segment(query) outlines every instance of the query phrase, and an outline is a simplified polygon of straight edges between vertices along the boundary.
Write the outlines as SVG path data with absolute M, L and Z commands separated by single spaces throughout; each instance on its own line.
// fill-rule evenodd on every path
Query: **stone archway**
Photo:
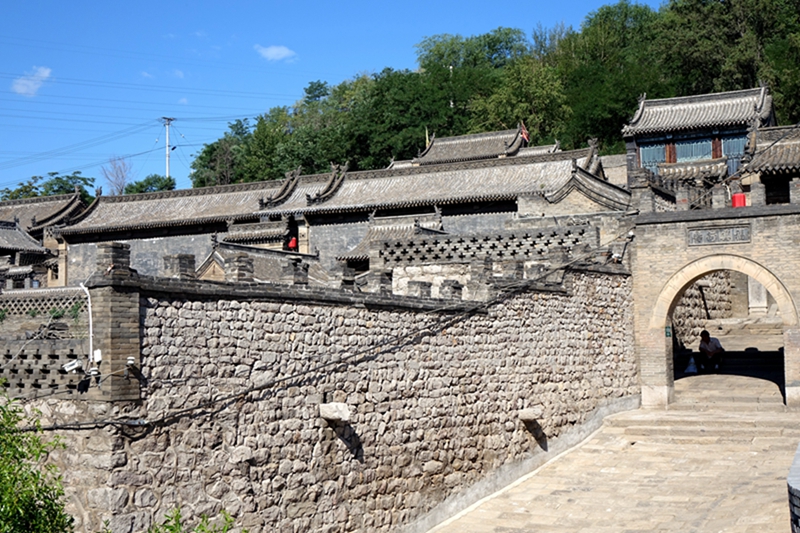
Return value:
M 672 358 L 672 343 L 665 333 L 669 318 L 683 291 L 696 280 L 712 272 L 723 270 L 732 270 L 746 274 L 761 283 L 775 298 L 783 318 L 786 397 L 787 405 L 800 405 L 800 333 L 797 310 L 790 292 L 776 275 L 760 264 L 742 256 L 727 254 L 716 254 L 697 259 L 684 266 L 674 273 L 660 290 L 652 308 L 646 332 L 639 331 L 640 338 L 644 343 L 638 342 L 641 354 L 642 402 L 644 406 L 653 407 L 665 406 L 672 401 L 674 393 Z

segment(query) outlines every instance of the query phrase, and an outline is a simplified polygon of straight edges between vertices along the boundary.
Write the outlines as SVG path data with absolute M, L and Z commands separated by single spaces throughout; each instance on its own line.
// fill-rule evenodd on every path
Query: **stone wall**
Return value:
M 178 505 L 188 518 L 225 508 L 252 531 L 390 531 L 425 523 L 438 505 L 458 497 L 467 487 L 485 484 L 492 475 L 558 448 L 557 443 L 587 423 L 601 409 L 638 393 L 637 367 L 632 344 L 631 282 L 627 275 L 579 271 L 566 276 L 564 290 L 520 293 L 489 307 L 464 314 L 433 312 L 436 301 L 428 300 L 426 313 L 402 305 L 377 307 L 296 298 L 191 296 L 190 291 L 173 291 L 173 295 L 141 288 L 141 370 L 148 380 L 141 390 L 141 403 L 96 403 L 39 399 L 46 423 L 62 424 L 84 419 L 85 431 L 61 430 L 68 448 L 53 457 L 64 473 L 73 511 L 86 531 L 99 530 L 103 519 L 110 519 L 114 533 L 140 531 Z M 351 418 L 337 422 L 320 419 L 320 404 L 345 403 Z M 520 421 L 519 410 L 536 413 L 535 420 Z
M 705 276 L 688 287 L 674 309 L 672 319 L 673 333 L 678 344 L 690 349 L 695 348 L 700 338 L 700 333 L 705 327 L 705 323 L 710 320 L 732 317 L 731 286 L 731 273 L 727 271 L 720 271 Z

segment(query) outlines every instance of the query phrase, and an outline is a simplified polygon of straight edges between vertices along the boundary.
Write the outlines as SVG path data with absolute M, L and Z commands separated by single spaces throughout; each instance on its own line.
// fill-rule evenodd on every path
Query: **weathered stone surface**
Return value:
M 390 531 L 410 522 L 450 496 L 479 481 L 503 465 L 519 461 L 541 450 L 536 436 L 519 421 L 519 411 L 544 407 L 537 421 L 545 438 L 554 439 L 582 423 L 603 402 L 639 393 L 637 367 L 632 347 L 631 285 L 628 276 L 575 271 L 564 284 L 570 291 L 523 292 L 487 308 L 485 313 L 459 315 L 391 308 L 359 308 L 343 303 L 286 300 L 281 302 L 143 293 L 140 299 L 141 369 L 150 382 L 142 391 L 142 404 L 120 404 L 95 413 L 91 404 L 51 399 L 36 403 L 48 409 L 50 422 L 131 418 L 157 422 L 141 438 L 123 438 L 117 429 L 93 430 L 91 446 L 112 459 L 96 466 L 81 460 L 89 441 L 86 432 L 66 431 L 67 447 L 58 457 L 76 511 L 87 528 L 101 529 L 103 516 L 113 515 L 115 531 L 142 531 L 178 506 L 189 519 L 224 508 L 253 533 L 277 531 Z M 346 406 L 350 421 L 331 425 L 324 420 L 322 404 Z M 88 490 L 114 490 L 113 511 L 107 510 L 112 492 L 94 492 L 88 504 Z
M 350 419 L 350 409 L 346 403 L 336 402 L 324 403 L 319 405 L 319 413 L 320 417 L 326 420 L 336 422 L 348 422 Z

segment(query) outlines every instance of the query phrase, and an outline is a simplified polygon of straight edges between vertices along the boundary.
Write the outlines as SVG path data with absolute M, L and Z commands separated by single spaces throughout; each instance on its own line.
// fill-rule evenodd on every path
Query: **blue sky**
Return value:
M 416 1 L 394 2 L 309 1 L 217 2 L 63 2 L 32 0 L 7 4 L 0 22 L 0 188 L 12 187 L 34 175 L 79 170 L 109 191 L 100 170 L 113 157 L 124 157 L 130 163 L 132 181 L 165 171 L 165 131 L 159 117 L 172 117 L 170 172 L 181 188 L 190 187 L 189 164 L 202 145 L 220 137 L 234 118 L 253 117 L 278 105 L 290 105 L 301 97 L 307 82 L 320 79 L 333 85 L 362 73 L 376 73 L 386 67 L 415 69 L 415 45 L 427 36 L 445 33 L 467 35 L 482 34 L 501 26 L 518 28 L 530 35 L 538 24 L 548 28 L 562 22 L 577 28 L 589 12 L 609 2 L 564 0 L 557 2 Z M 659 1 L 642 2 L 657 8 Z

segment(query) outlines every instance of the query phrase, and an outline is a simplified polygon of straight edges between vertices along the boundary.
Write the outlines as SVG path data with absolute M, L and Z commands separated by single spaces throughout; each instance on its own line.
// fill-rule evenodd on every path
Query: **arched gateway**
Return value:
M 640 365 L 643 405 L 649 407 L 666 406 L 673 399 L 673 365 L 670 317 L 684 290 L 695 281 L 712 272 L 727 270 L 744 273 L 760 283 L 775 298 L 783 323 L 786 398 L 787 406 L 800 405 L 800 330 L 795 302 L 800 298 L 800 205 L 783 205 L 642 214 L 637 220 L 632 262 L 635 312 L 635 343 Z

